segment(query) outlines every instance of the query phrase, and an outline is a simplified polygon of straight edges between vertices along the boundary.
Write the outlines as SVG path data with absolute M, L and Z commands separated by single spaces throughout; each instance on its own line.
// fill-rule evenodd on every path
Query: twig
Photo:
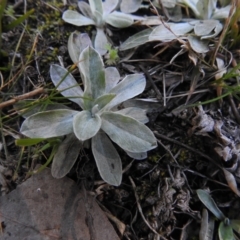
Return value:
M 131 177 L 128 178 L 130 179 L 134 192 L 134 193 L 136 200 L 138 209 L 141 216 L 144 221 L 151 231 L 153 232 L 161 238 L 165 240 L 167 240 L 166 238 L 161 235 L 153 228 L 152 227 L 148 222 L 145 217 L 142 211 L 142 210 L 141 206 L 139 202 L 139 198 L 136 192 L 136 186 L 134 182 Z
M 0 109 L 2 109 L 8 106 L 12 105 L 21 100 L 22 100 L 33 97 L 34 96 L 40 94 L 45 92 L 43 91 L 45 91 L 43 87 L 42 87 L 40 88 L 39 88 L 27 93 L 13 98 L 13 99 L 0 103 Z

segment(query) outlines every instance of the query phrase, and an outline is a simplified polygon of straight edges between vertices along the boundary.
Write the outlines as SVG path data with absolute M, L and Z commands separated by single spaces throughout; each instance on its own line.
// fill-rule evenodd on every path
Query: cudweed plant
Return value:
M 100 174 L 104 181 L 108 183 L 116 186 L 121 183 L 122 175 L 122 166 L 120 157 L 112 142 L 119 146 L 130 156 L 139 159 L 146 157 L 146 153 L 157 146 L 156 138 L 150 129 L 144 125 L 148 120 L 145 110 L 135 107 L 130 107 L 118 110 L 117 106 L 127 100 L 130 99 L 143 92 L 146 84 L 146 80 L 143 74 L 136 74 L 128 75 L 120 81 L 120 75 L 116 68 L 112 67 L 105 68 L 100 54 L 90 46 L 84 46 L 91 40 L 84 35 L 79 35 L 75 32 L 70 37 L 68 46 L 71 50 L 72 59 L 75 60 L 77 55 L 79 56 L 77 65 L 81 74 L 84 90 L 79 85 L 70 72 L 64 68 L 55 64 L 51 66 L 50 71 L 51 80 L 63 96 L 79 105 L 82 111 L 78 111 L 64 108 L 62 109 L 50 110 L 36 113 L 26 118 L 20 129 L 21 133 L 30 138 L 51 138 L 65 136 L 65 138 L 59 146 L 52 163 L 52 175 L 57 178 L 65 176 L 70 170 L 74 164 L 78 156 L 80 150 L 87 141 L 91 141 L 91 148 Z M 81 49 L 74 53 L 73 49 Z
M 106 46 L 108 45 L 108 41 L 104 29 L 107 24 L 117 28 L 123 28 L 131 26 L 133 24 L 134 20 L 133 16 L 117 11 L 115 11 L 119 3 L 119 0 L 107 0 L 103 2 L 100 0 L 89 0 L 89 4 L 82 1 L 78 2 L 78 6 L 82 14 L 78 13 L 77 11 L 69 10 L 65 11 L 63 15 L 63 20 L 73 25 L 80 26 L 95 25 L 97 31 L 95 39 L 94 44 L 95 49 L 103 56 L 107 51 Z
M 240 233 L 240 220 L 234 219 L 231 220 L 225 216 L 222 212 L 217 206 L 215 202 L 207 192 L 203 190 L 199 189 L 198 188 L 197 193 L 197 194 L 199 198 L 202 202 L 214 215 L 217 219 L 221 221 L 219 225 L 218 231 L 218 235 L 220 240 L 230 240 L 235 239 L 233 230 L 234 230 L 239 233 Z M 208 239 L 207 235 L 210 229 L 208 229 L 208 223 L 203 224 L 202 225 L 205 230 L 204 232 L 203 230 L 200 236 L 200 240 L 203 239 Z
M 209 50 L 209 43 L 211 39 L 219 35 L 223 28 L 223 25 L 220 20 L 225 19 L 228 17 L 231 6 L 232 5 L 228 5 L 221 8 L 217 8 L 217 0 L 177 0 L 175 1 L 171 1 L 173 8 L 178 6 L 176 5 L 180 3 L 185 5 L 191 9 L 197 19 L 196 20 L 188 19 L 181 22 L 170 22 L 166 23 L 162 22 L 159 26 L 156 27 L 151 30 L 147 29 L 132 36 L 128 39 L 120 46 L 120 50 L 126 50 L 143 44 L 147 42 L 156 41 L 169 42 L 173 40 L 177 40 L 182 44 L 182 49 L 177 55 L 182 54 L 188 50 L 193 51 L 197 53 L 207 53 Z

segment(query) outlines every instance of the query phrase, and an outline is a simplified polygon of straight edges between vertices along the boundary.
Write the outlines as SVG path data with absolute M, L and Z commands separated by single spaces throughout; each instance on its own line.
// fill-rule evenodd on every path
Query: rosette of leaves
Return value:
M 107 0 L 103 2 L 100 0 L 89 0 L 89 4 L 82 1 L 78 2 L 78 6 L 82 14 L 76 11 L 70 10 L 65 11 L 62 16 L 63 20 L 73 25 L 80 26 L 95 25 L 97 31 L 94 43 L 94 48 L 103 56 L 107 51 L 107 45 L 109 44 L 104 29 L 107 24 L 117 28 L 123 28 L 128 27 L 132 25 L 134 21 L 132 16 L 115 10 L 119 4 L 119 0 Z
M 220 20 L 227 18 L 231 7 L 230 5 L 224 6 L 220 8 L 217 7 L 217 0 L 176 0 L 171 2 L 173 3 L 172 7 L 177 7 L 177 3 L 182 3 L 191 8 L 197 20 L 185 20 L 181 22 L 174 22 L 162 23 L 158 26 L 154 28 L 144 30 L 132 36 L 124 42 L 121 45 L 119 49 L 122 50 L 127 50 L 131 48 L 139 46 L 147 42 L 156 41 L 169 42 L 174 40 L 178 40 L 182 44 L 184 45 L 180 52 L 181 54 L 187 50 L 189 50 L 188 43 L 193 51 L 197 53 L 206 53 L 210 50 L 208 46 L 211 39 L 215 37 L 222 31 L 223 25 Z
M 31 138 L 50 138 L 64 136 L 66 137 L 59 146 L 52 163 L 52 175 L 57 178 L 61 178 L 67 174 L 75 163 L 81 148 L 86 141 L 91 141 L 91 148 L 100 174 L 104 181 L 108 183 L 116 186 L 121 183 L 122 175 L 122 166 L 120 157 L 112 142 L 118 145 L 129 155 L 137 159 L 141 159 L 146 157 L 146 152 L 157 146 L 156 138 L 150 129 L 144 125 L 148 120 L 145 110 L 135 107 L 124 108 L 119 110 L 117 106 L 127 100 L 130 99 L 143 92 L 146 84 L 146 80 L 143 74 L 136 74 L 128 75 L 120 81 L 120 75 L 116 68 L 112 67 L 105 68 L 100 54 L 89 45 L 80 54 L 78 66 L 81 74 L 84 87 L 84 91 L 79 85 L 72 75 L 64 68 L 58 65 L 52 65 L 50 69 L 50 75 L 54 84 L 63 96 L 78 104 L 82 111 L 78 111 L 69 109 L 58 109 L 36 113 L 26 118 L 20 129 L 21 133 Z

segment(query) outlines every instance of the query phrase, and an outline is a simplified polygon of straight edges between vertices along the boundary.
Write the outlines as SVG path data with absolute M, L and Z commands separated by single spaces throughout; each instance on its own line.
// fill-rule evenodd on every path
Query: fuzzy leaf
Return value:
M 222 240 L 233 240 L 234 238 L 234 236 L 232 228 L 229 226 L 224 224 L 224 222 L 221 222 L 219 226 L 218 231 L 219 239 Z
M 51 168 L 52 176 L 55 178 L 61 178 L 65 176 L 71 169 L 76 161 L 80 151 L 82 144 L 76 137 L 73 133 L 68 135 L 67 135 L 65 139 L 63 141 L 59 146 L 57 151 L 54 156 Z
M 124 42 L 120 45 L 119 50 L 123 51 L 126 50 L 136 47 L 137 47 L 149 41 L 149 35 L 152 33 L 153 29 L 151 28 L 149 28 L 137 33 L 130 37 Z
M 218 23 L 215 28 L 213 32 L 208 35 L 202 36 L 201 39 L 208 39 L 213 38 L 219 35 L 220 32 L 222 31 L 223 27 L 222 23 L 218 22 Z
M 210 34 L 215 28 L 218 24 L 220 22 L 217 20 L 202 20 L 195 24 L 194 29 L 195 34 L 198 36 L 202 36 Z
M 226 19 L 228 18 L 231 7 L 231 5 L 228 5 L 228 6 L 221 8 L 219 8 L 215 9 L 214 13 L 212 17 L 212 19 Z
M 107 94 L 112 88 L 116 86 L 120 79 L 120 75 L 118 71 L 115 67 L 107 67 L 105 70 L 105 75 L 106 89 L 105 89 Z
M 120 6 L 121 11 L 125 13 L 131 13 L 135 12 L 140 8 L 142 0 L 122 0 Z
M 75 115 L 73 119 L 73 129 L 76 136 L 80 141 L 84 141 L 89 139 L 96 135 L 99 130 L 101 126 L 101 119 L 98 115 L 92 116 L 92 113 L 89 111 L 82 111 Z
M 99 12 L 102 16 L 103 12 L 102 0 L 89 0 L 89 4 L 92 12 L 94 16 L 96 12 Z
M 191 47 L 195 52 L 200 53 L 205 53 L 209 51 L 208 45 L 208 41 L 206 40 L 202 40 L 199 38 L 198 37 L 189 35 L 188 38 L 189 43 Z
M 80 26 L 95 25 L 95 22 L 91 19 L 87 17 L 86 17 L 79 13 L 75 11 L 71 10 L 68 10 L 64 12 L 62 18 L 65 22 L 72 24 L 76 26 Z
M 59 110 L 56 110 L 48 111 L 37 113 L 27 118 L 26 118 L 21 127 L 20 132 L 26 136 L 27 136 L 31 138 L 49 138 L 61 136 L 69 134 L 74 131 L 73 130 L 73 123 L 72 125 L 73 117 L 79 112 L 72 110 L 63 109 Z
M 206 191 L 199 189 L 196 191 L 199 198 L 202 202 L 214 215 L 214 216 L 220 220 L 223 220 L 225 217 L 221 210 L 218 208 L 215 202 L 212 198 Z
M 194 26 L 188 23 L 165 23 L 155 28 L 149 36 L 149 40 L 151 41 L 155 40 L 162 41 L 170 41 L 176 39 L 178 38 L 176 37 L 184 36 L 184 35 L 192 30 Z
M 109 93 L 113 93 L 117 95 L 116 96 L 109 104 L 104 107 L 104 110 L 109 110 L 115 106 L 129 99 L 134 97 L 139 94 L 142 93 L 145 88 L 146 84 L 146 80 L 143 74 L 130 74 L 132 75 L 128 75 L 109 92 Z
M 121 114 L 110 112 L 105 112 L 101 115 L 102 123 L 101 128 L 107 133 L 110 138 L 122 148 L 127 151 L 132 152 L 136 152 L 136 153 L 149 151 L 157 146 L 156 138 L 155 137 L 151 130 L 141 123 L 132 118 L 125 116 Z
M 216 7 L 216 2 L 218 1 L 214 0 L 202 0 L 197 2 L 196 6 L 200 14 L 199 18 L 200 16 L 203 19 L 210 19 L 212 15 L 212 14 Z
M 92 150 L 98 169 L 99 172 L 103 180 L 110 184 L 115 186 L 119 186 L 121 184 L 122 176 L 122 165 L 120 157 L 118 153 L 112 143 L 104 132 L 100 131 L 92 138 Z
M 83 1 L 78 1 L 78 6 L 80 10 L 83 14 L 85 16 L 91 19 L 92 19 L 95 23 L 96 19 L 92 12 L 89 4 Z
M 133 23 L 134 22 L 132 16 L 127 14 L 120 12 L 115 11 L 109 14 L 104 17 L 105 22 L 112 26 L 116 27 L 117 28 L 125 28 L 131 26 Z
M 97 32 L 94 42 L 94 46 L 97 52 L 101 54 L 99 55 L 103 55 L 106 54 L 107 50 L 107 46 L 109 43 L 107 39 L 107 37 L 105 33 L 103 28 L 98 28 L 98 27 L 96 28 Z
M 104 0 L 106 1 L 102 2 L 103 8 L 103 12 L 104 14 L 108 14 L 110 13 L 117 8 L 119 1 L 120 0 Z
M 83 98 L 83 92 L 81 88 L 72 75 L 72 74 L 67 71 L 68 70 L 56 64 L 52 64 L 50 68 L 50 73 L 51 79 L 53 83 L 57 88 L 58 91 L 61 91 L 61 94 L 65 97 L 66 97 L 70 100 L 76 103 L 81 107 L 83 106 L 83 101 L 82 96 Z
M 113 99 L 116 95 L 117 94 L 106 94 L 104 95 L 103 95 L 98 98 L 94 101 L 93 106 L 98 105 L 98 109 L 100 110 Z
M 116 113 L 123 114 L 123 115 L 131 117 L 138 121 L 142 123 L 147 123 L 149 120 L 146 114 L 146 110 L 144 110 L 140 108 L 132 107 L 128 107 L 130 108 L 125 108 L 118 111 L 116 111 Z
M 88 95 L 95 99 L 102 95 L 105 91 L 105 76 L 104 65 L 101 57 L 99 53 L 91 47 L 86 47 L 88 48 L 84 49 L 80 55 L 79 69 L 83 76 L 85 85 L 84 94 Z
M 76 64 L 79 60 L 80 54 L 86 47 L 91 46 L 92 46 L 91 40 L 88 35 L 89 34 L 83 33 L 82 34 L 76 31 L 72 33 L 71 34 L 68 40 L 68 51 L 72 61 Z

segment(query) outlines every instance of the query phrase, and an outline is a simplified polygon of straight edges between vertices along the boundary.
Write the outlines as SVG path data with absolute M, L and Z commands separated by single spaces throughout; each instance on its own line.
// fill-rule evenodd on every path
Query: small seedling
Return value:
M 217 219 L 221 221 L 219 225 L 218 231 L 218 235 L 220 240 L 231 240 L 235 239 L 233 230 L 234 230 L 239 233 L 240 233 L 240 220 L 234 219 L 231 220 L 225 216 L 222 212 L 217 206 L 215 202 L 207 192 L 203 190 L 199 189 L 197 190 L 197 194 L 199 198 L 202 202 L 214 215 Z
M 113 49 L 109 43 L 106 47 L 108 51 L 106 55 L 107 61 L 106 59 L 106 64 L 108 65 L 112 65 L 117 63 L 119 61 L 118 50 L 114 48 Z

